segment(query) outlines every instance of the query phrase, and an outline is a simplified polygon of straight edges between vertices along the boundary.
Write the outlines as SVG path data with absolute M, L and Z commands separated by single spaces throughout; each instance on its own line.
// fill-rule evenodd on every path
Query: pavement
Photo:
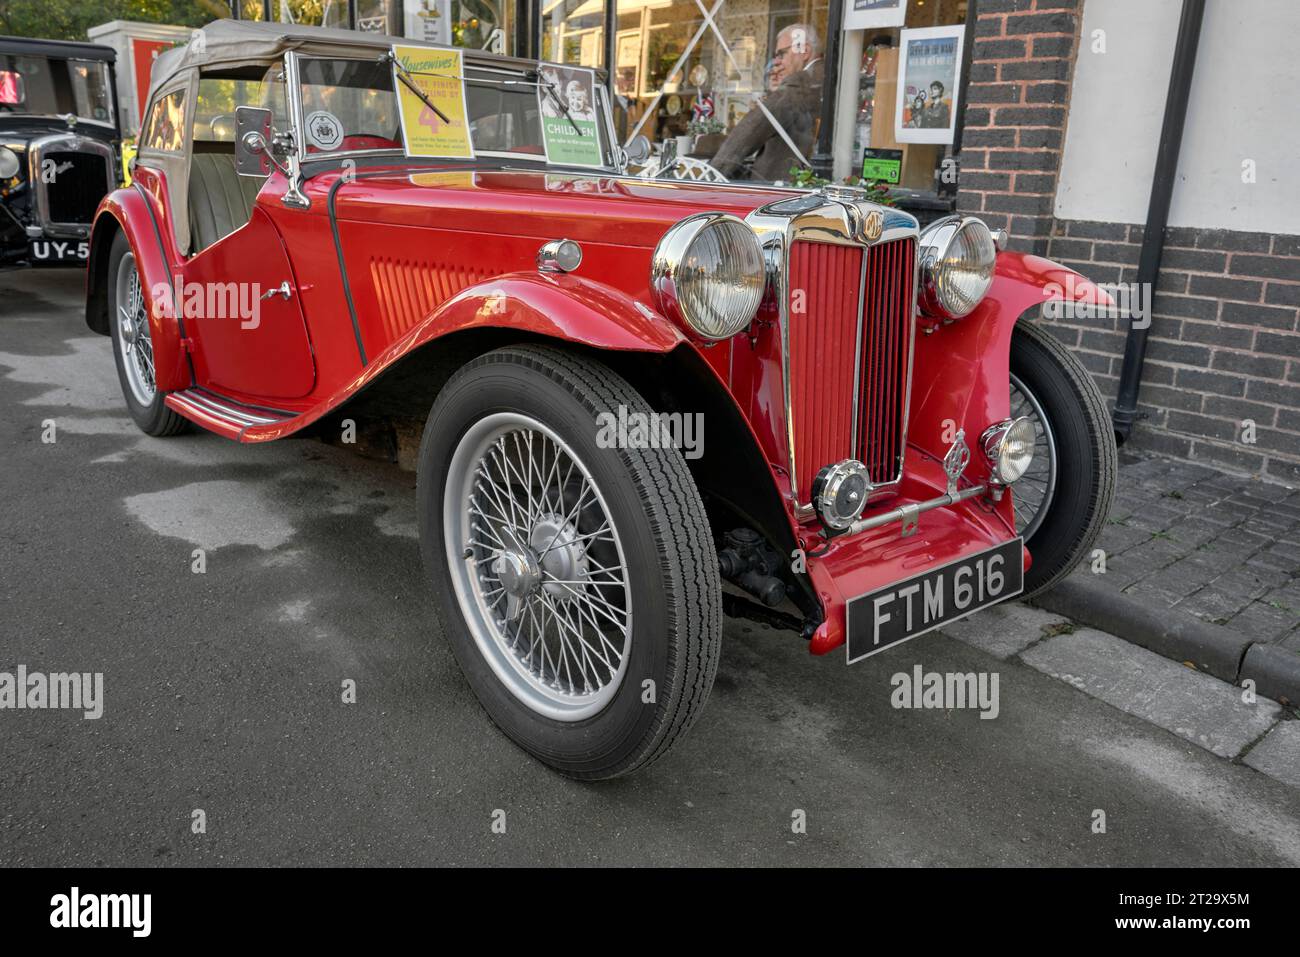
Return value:
M 1292 704 L 1300 703 L 1300 490 L 1251 476 L 1230 474 L 1195 463 L 1171 460 L 1124 448 L 1113 509 L 1091 559 L 1081 564 L 1060 588 L 1036 599 L 1039 605 L 1098 627 L 1113 629 L 1121 621 L 1126 638 L 1237 684 L 1249 680 L 1263 693 Z
M 103 673 L 104 715 L 95 721 L 69 710 L 0 710 L 0 865 L 539 864 L 1294 866 L 1300 863 L 1300 729 L 1295 710 L 1046 609 L 1004 605 L 846 668 L 840 655 L 812 659 L 797 636 L 727 619 L 718 680 L 702 717 L 679 747 L 640 775 L 601 784 L 572 783 L 529 759 L 491 725 L 468 690 L 435 623 L 419 570 L 411 472 L 308 439 L 245 447 L 204 433 L 155 440 L 137 432 L 123 408 L 108 340 L 85 330 L 77 274 L 0 274 L 0 466 L 5 504 L 0 535 L 0 670 Z M 897 692 L 914 675 L 969 675 L 995 691 L 990 707 L 896 707 L 926 702 Z

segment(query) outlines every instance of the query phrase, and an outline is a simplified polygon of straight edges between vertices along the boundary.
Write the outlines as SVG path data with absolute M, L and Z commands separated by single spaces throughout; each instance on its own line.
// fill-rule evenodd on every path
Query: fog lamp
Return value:
M 1002 485 L 1010 485 L 1022 477 L 1032 463 L 1037 436 L 1032 419 L 1027 416 L 1012 420 L 1008 419 L 987 428 L 982 437 L 982 447 L 992 469 L 992 482 Z
M 838 530 L 846 529 L 860 516 L 866 504 L 871 488 L 868 470 L 862 463 L 856 460 L 848 459 L 822 468 L 814 480 L 812 488 L 812 503 L 818 516 L 827 527 Z

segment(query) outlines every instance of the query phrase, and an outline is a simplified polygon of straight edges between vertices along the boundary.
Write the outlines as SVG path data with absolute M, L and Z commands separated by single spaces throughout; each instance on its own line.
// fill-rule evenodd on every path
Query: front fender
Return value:
M 176 319 L 170 317 L 165 308 L 154 306 L 154 290 L 171 287 L 172 281 L 169 264 L 162 249 L 161 234 L 147 198 L 139 189 L 128 187 L 113 191 L 102 200 L 96 214 L 92 230 L 86 277 L 86 323 L 94 331 L 109 336 L 112 304 L 108 300 L 110 280 L 108 273 L 111 246 L 118 232 L 125 234 L 140 273 L 144 298 L 149 317 L 157 386 L 160 391 L 167 392 L 188 388 L 192 381 L 183 343 L 184 334 Z
M 984 300 L 970 315 L 945 325 L 923 323 L 916 336 L 909 444 L 936 458 L 943 458 L 957 428 L 964 429 L 966 441 L 973 449 L 981 433 L 989 425 L 1009 417 L 1009 368 L 1010 344 L 1015 324 L 1030 310 L 1049 301 L 1066 299 L 1108 305 L 1112 302 L 1105 292 L 1079 273 L 1039 256 L 1010 252 L 999 253 L 994 280 Z M 989 474 L 982 455 L 974 455 L 967 475 L 981 481 Z
M 630 296 L 601 282 L 572 275 L 519 272 L 471 285 L 439 306 L 427 319 L 412 330 L 405 351 L 454 332 L 472 328 L 514 329 L 526 333 L 602 349 L 667 353 L 686 339 L 672 323 Z
M 443 303 L 373 358 L 357 375 L 316 406 L 290 421 L 247 429 L 242 437 L 247 441 L 268 441 L 301 429 L 348 402 L 383 378 L 387 372 L 409 357 L 414 361 L 426 345 L 475 330 L 521 333 L 519 338 L 551 340 L 604 350 L 666 354 L 687 339 L 668 320 L 626 294 L 598 281 L 567 275 L 521 272 L 507 274 L 469 286 Z

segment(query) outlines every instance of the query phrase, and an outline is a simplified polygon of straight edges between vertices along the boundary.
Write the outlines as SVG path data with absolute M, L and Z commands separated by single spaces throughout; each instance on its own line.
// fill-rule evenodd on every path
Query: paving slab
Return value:
M 1280 704 L 1258 696 L 1251 705 L 1242 701 L 1242 690 L 1108 634 L 1091 629 L 1082 629 L 1045 640 L 1022 653 L 1021 659 L 1035 669 L 1058 678 L 1126 712 L 1157 725 L 1222 757 L 1235 757 L 1272 727 L 1282 713 Z
M 970 617 L 946 626 L 942 629 L 945 634 L 985 651 L 1003 660 L 1007 660 L 1035 642 L 1049 635 L 1053 630 L 1068 624 L 1066 617 L 1037 608 L 1015 603 L 1004 603 L 990 608 Z
M 1300 721 L 1281 721 L 1243 758 L 1244 763 L 1288 785 L 1300 789 Z

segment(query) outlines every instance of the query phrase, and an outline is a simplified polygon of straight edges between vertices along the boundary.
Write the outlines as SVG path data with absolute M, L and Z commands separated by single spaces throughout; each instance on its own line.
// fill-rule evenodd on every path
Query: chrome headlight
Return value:
M 961 318 L 973 311 L 987 293 L 992 282 L 997 252 L 995 241 L 987 226 L 979 219 L 955 216 L 936 221 L 922 233 L 920 239 L 920 297 L 922 310 L 929 315 L 947 319 Z
M 862 513 L 871 490 L 871 486 L 868 469 L 861 463 L 852 458 L 821 468 L 814 480 L 812 488 L 812 502 L 817 515 L 829 528 L 840 530 L 848 528 Z
M 1032 463 L 1037 436 L 1032 419 L 1027 416 L 994 424 L 984 432 L 981 442 L 992 471 L 992 480 L 999 485 L 1010 485 L 1022 477 Z
M 686 218 L 669 229 L 655 248 L 651 270 L 651 286 L 663 311 L 671 318 L 684 323 L 701 337 L 713 340 L 726 339 L 741 331 L 751 322 L 761 302 L 766 282 L 763 256 L 756 235 L 748 225 L 736 217 L 720 213 L 703 213 Z
M 18 175 L 20 168 L 20 163 L 17 155 L 11 150 L 5 147 L 0 147 L 0 180 L 8 180 Z

